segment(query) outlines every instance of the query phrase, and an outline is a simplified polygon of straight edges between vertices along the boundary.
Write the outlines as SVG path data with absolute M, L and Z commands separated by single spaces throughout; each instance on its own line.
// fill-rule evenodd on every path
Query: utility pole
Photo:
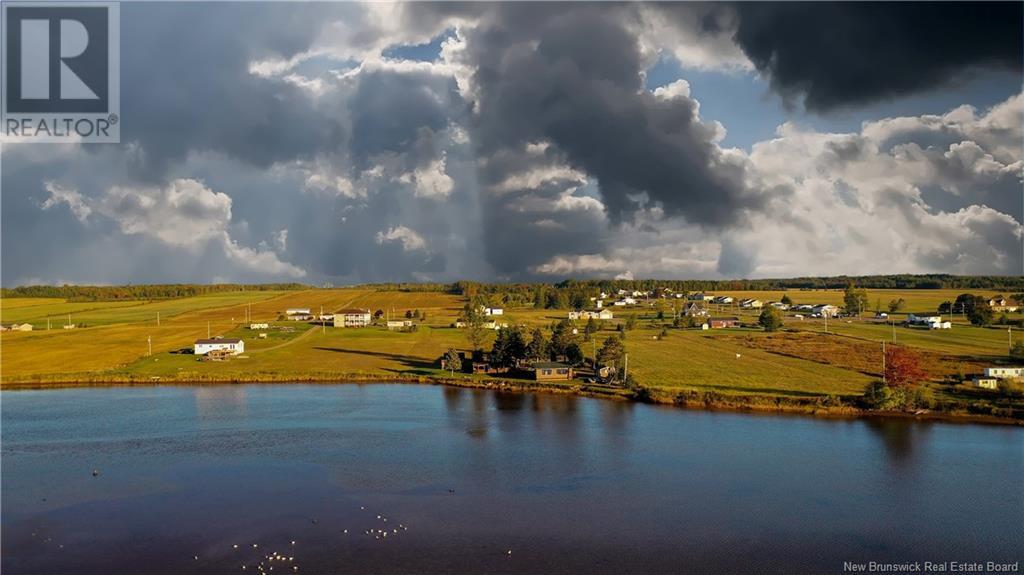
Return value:
M 624 382 L 628 374 L 628 353 L 624 353 L 624 361 L 623 376 Z
M 822 315 L 824 319 L 824 331 L 827 335 L 828 331 L 828 326 L 827 319 L 828 321 L 828 316 L 827 312 L 823 312 Z
M 51 321 L 49 317 L 47 319 L 47 330 L 50 330 L 51 328 Z
M 887 383 L 886 382 L 886 357 L 885 346 L 885 342 L 883 339 L 882 344 L 882 376 L 883 384 Z
M 152 354 L 152 345 L 151 336 L 147 336 L 148 346 L 148 355 L 151 356 Z
M 326 334 L 325 333 L 326 320 L 324 318 L 323 311 L 323 307 L 321 304 L 320 309 L 320 319 L 322 327 L 322 334 Z
M 207 339 L 209 339 L 211 338 L 211 334 L 210 323 L 208 320 L 208 326 L 207 324 L 208 332 Z
M 71 315 L 69 312 L 68 316 L 68 320 L 67 325 L 70 326 L 71 326 Z
M 160 325 L 160 313 L 158 310 L 156 320 L 157 318 L 157 322 L 158 328 Z

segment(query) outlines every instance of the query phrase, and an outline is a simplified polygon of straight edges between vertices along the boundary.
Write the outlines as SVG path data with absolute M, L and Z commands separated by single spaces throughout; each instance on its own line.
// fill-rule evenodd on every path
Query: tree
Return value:
M 598 328 L 597 324 L 592 316 L 589 316 L 584 328 L 584 335 L 586 341 L 590 341 L 594 333 L 596 333 Z
M 792 299 L 787 295 L 789 294 L 784 294 L 781 299 L 780 302 L 786 305 L 792 305 L 793 303 Z
M 552 334 L 549 349 L 549 354 L 555 359 L 560 356 L 564 356 L 569 345 L 576 343 L 577 336 L 573 333 L 574 325 L 569 319 L 563 319 L 552 326 Z
M 413 310 L 407 310 L 404 315 L 406 319 L 411 319 L 414 317 L 414 313 Z
M 895 313 L 901 310 L 905 307 L 905 301 L 902 297 L 897 299 L 893 299 L 888 303 L 888 307 L 889 313 Z
M 859 315 L 869 306 L 867 291 L 863 289 L 857 290 L 851 282 L 847 287 L 844 293 L 844 305 L 848 313 Z
M 531 340 L 527 346 L 525 355 L 528 360 L 535 361 L 549 358 L 549 344 L 544 336 L 543 332 L 540 328 L 536 328 L 532 333 Z
M 585 357 L 579 345 L 575 343 L 571 343 L 565 350 L 565 361 L 571 365 L 577 366 L 583 363 Z
M 533 303 L 535 308 L 540 309 L 544 308 L 547 301 L 546 294 L 546 286 L 543 284 L 539 284 L 535 290 L 534 293 Z
M 479 307 L 474 300 L 464 306 L 463 315 L 466 325 L 467 338 L 474 352 L 482 349 L 484 341 L 486 337 L 486 329 L 484 326 L 484 316 Z
M 1017 341 L 1013 343 L 1010 349 L 1010 356 L 1015 359 L 1021 360 L 1024 359 L 1024 341 Z
M 885 357 L 885 381 L 888 386 L 900 388 L 914 386 L 926 377 L 926 373 L 921 366 L 921 359 L 919 355 L 904 347 L 892 345 L 886 348 Z
M 604 342 L 598 352 L 597 361 L 602 365 L 614 365 L 618 366 L 625 352 L 624 345 L 620 339 L 615 337 L 609 337 Z
M 568 307 L 568 299 L 563 291 L 558 289 L 554 289 L 547 292 L 546 296 L 545 307 L 549 309 L 564 309 Z
M 992 309 L 986 301 L 976 302 L 976 303 L 968 313 L 968 318 L 971 324 L 978 326 L 986 326 L 992 324 L 994 317 L 994 313 Z
M 636 325 L 636 314 L 631 314 L 627 316 L 624 328 L 625 330 L 630 331 L 634 329 Z
M 768 332 L 773 332 L 782 327 L 783 321 L 780 313 L 776 308 L 769 306 L 763 308 L 758 320 L 758 323 Z
M 491 357 L 492 364 L 503 367 L 514 367 L 526 354 L 526 343 L 521 330 L 517 325 L 509 328 L 501 328 L 497 331 L 497 335 L 492 348 Z
M 463 369 L 462 364 L 462 358 L 454 348 L 449 348 L 444 355 L 445 364 L 445 368 L 449 369 L 453 376 L 455 371 L 460 371 Z

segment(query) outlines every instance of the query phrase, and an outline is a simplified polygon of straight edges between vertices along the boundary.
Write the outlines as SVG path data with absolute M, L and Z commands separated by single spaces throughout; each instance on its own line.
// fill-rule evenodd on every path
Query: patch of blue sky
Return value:
M 798 104 L 787 109 L 781 97 L 770 90 L 768 82 L 755 72 L 737 72 L 685 69 L 674 58 L 663 56 L 647 71 L 646 88 L 652 90 L 681 78 L 690 83 L 691 95 L 700 102 L 702 119 L 720 121 L 728 132 L 722 146 L 749 149 L 754 143 L 773 138 L 779 125 L 787 121 L 822 132 L 858 132 L 863 122 L 898 116 L 916 116 L 926 114 L 942 114 L 964 104 L 973 105 L 980 113 L 1022 91 L 1020 73 L 997 71 L 976 71 L 933 90 L 864 105 L 818 113 L 806 111 Z

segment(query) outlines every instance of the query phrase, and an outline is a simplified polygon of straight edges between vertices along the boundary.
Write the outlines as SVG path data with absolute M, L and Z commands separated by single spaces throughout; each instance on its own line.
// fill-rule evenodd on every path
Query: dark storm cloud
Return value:
M 743 187 L 744 167 L 726 161 L 713 142 L 715 130 L 697 119 L 695 102 L 687 97 L 661 99 L 644 90 L 641 73 L 644 67 L 636 35 L 628 29 L 637 16 L 631 5 L 533 5 L 508 4 L 496 6 L 467 37 L 478 90 L 478 114 L 474 139 L 482 156 L 490 156 L 534 142 L 551 141 L 569 165 L 596 178 L 610 217 L 614 220 L 630 220 L 645 198 L 648 205 L 659 205 L 667 216 L 682 216 L 690 221 L 712 227 L 739 222 L 743 210 L 759 207 L 759 199 Z
M 249 63 L 265 58 L 288 58 L 308 49 L 328 15 L 339 16 L 352 7 L 310 4 L 299 10 L 280 4 L 250 4 L 241 9 L 233 3 L 178 3 L 172 4 L 128 3 L 123 8 L 121 71 L 123 131 L 122 142 L 139 141 L 145 154 L 136 176 L 152 180 L 160 178 L 170 163 L 183 159 L 188 152 L 217 151 L 261 167 L 280 161 L 313 156 L 321 150 L 335 148 L 344 137 L 343 127 L 337 122 L 337 112 L 316 101 L 301 88 L 277 78 L 267 78 L 249 73 Z
M 774 89 L 790 100 L 802 96 L 806 109 L 821 111 L 851 105 L 859 105 L 940 87 L 979 67 L 1002 68 L 1019 72 L 1024 64 L 1024 5 L 1020 2 L 742 2 L 731 7 L 738 15 L 734 39 L 759 71 L 768 77 Z

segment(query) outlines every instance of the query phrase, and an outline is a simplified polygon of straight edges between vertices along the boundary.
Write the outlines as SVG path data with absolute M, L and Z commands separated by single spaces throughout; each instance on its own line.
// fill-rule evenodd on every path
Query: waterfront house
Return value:
M 244 352 L 244 341 L 237 338 L 213 338 L 209 339 L 199 339 L 194 342 L 194 355 L 206 355 L 215 352 L 231 355 L 237 355 Z
M 535 380 L 540 381 L 572 380 L 574 374 L 572 367 L 567 364 L 559 362 L 537 362 L 532 364 Z

